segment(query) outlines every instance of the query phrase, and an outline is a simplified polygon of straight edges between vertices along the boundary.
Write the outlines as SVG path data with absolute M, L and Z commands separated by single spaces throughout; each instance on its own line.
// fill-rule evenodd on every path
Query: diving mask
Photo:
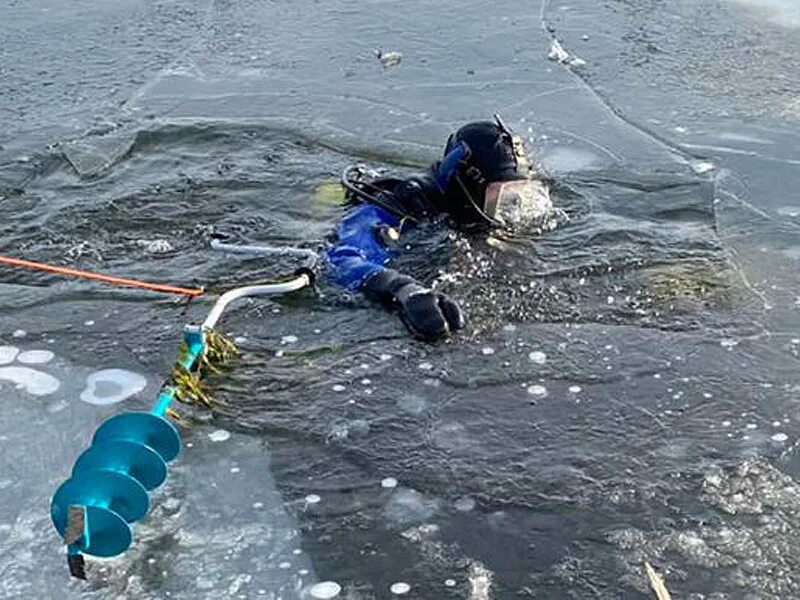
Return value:
M 486 188 L 483 211 L 493 220 L 506 227 L 521 226 L 543 221 L 552 214 L 553 208 L 548 189 L 544 183 L 535 179 L 522 179 L 507 181 L 499 181 L 491 183 Z

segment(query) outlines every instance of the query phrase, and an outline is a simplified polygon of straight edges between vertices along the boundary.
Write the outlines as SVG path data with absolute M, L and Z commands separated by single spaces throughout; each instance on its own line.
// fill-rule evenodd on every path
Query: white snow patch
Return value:
M 8 364 L 14 361 L 19 353 L 19 349 L 15 347 L 11 346 L 0 346 L 0 365 L 4 364 Z
M 95 405 L 108 405 L 120 402 L 142 391 L 146 385 L 146 380 L 141 374 L 121 369 L 106 369 L 90 374 L 86 380 L 86 388 L 80 393 L 80 399 L 84 402 Z
M 531 362 L 541 365 L 545 364 L 547 359 L 546 354 L 542 351 L 533 351 L 529 353 L 528 357 Z
M 208 435 L 209 439 L 214 442 L 220 442 L 228 440 L 231 436 L 231 433 L 229 431 L 222 429 L 218 429 Z
M 527 388 L 527 393 L 533 396 L 542 398 L 547 396 L 547 390 L 544 386 L 540 385 L 532 385 Z
M 460 512 L 470 512 L 476 507 L 476 502 L 473 498 L 469 497 L 463 497 L 456 500 L 454 504 L 455 509 Z
M 47 373 L 27 367 L 14 366 L 0 367 L 0 380 L 5 380 L 15 384 L 18 389 L 22 389 L 35 396 L 42 396 L 51 394 L 58 390 L 60 386 L 60 380 Z
M 562 45 L 557 39 L 553 39 L 548 54 L 548 59 L 569 66 L 574 66 L 578 67 L 587 64 L 584 60 L 566 51 Z
M 398 595 L 402 595 L 406 594 L 411 590 L 411 586 L 407 583 L 403 582 L 396 582 L 390 586 L 390 591 L 394 594 Z
M 330 600 L 337 597 L 341 591 L 341 587 L 338 583 L 331 581 L 325 581 L 315 584 L 310 588 L 309 593 L 312 598 L 316 600 Z
M 162 239 L 147 240 L 145 239 L 140 239 L 135 241 L 137 246 L 144 249 L 147 254 L 163 254 L 168 253 L 174 250 L 174 248 L 168 240 Z
M 44 364 L 50 362 L 54 357 L 54 353 L 48 350 L 32 350 L 20 353 L 17 357 L 18 362 L 25 364 Z
M 703 174 L 708 172 L 714 170 L 714 164 L 709 162 L 699 161 L 701 162 L 696 162 L 692 163 L 692 169 L 698 174 Z

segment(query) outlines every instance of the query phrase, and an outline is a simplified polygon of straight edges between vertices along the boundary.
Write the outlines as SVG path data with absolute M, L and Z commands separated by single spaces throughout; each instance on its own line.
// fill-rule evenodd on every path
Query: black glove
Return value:
M 445 337 L 451 332 L 462 328 L 466 322 L 461 310 L 455 302 L 444 294 L 430 290 L 415 280 L 392 269 L 382 269 L 369 277 L 363 284 L 362 290 L 372 297 L 398 306 L 401 317 L 408 328 L 416 337 L 428 341 L 434 341 Z

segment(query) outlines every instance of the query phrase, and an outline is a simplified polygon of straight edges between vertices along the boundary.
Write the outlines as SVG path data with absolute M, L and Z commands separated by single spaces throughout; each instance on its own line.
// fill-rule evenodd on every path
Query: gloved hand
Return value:
M 395 270 L 384 268 L 367 278 L 362 287 L 363 291 L 373 297 L 396 305 L 405 324 L 414 335 L 426 341 L 434 341 L 445 337 L 451 332 L 462 328 L 466 322 L 464 316 L 458 305 L 451 299 L 445 295 L 427 288 L 412 278 L 401 274 Z

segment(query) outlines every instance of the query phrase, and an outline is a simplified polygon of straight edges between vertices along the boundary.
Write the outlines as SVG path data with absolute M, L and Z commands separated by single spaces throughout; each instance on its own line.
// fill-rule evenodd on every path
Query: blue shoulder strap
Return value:
M 450 181 L 455 174 L 460 163 L 469 156 L 470 152 L 469 148 L 466 143 L 462 141 L 445 156 L 439 164 L 436 170 L 435 177 L 435 183 L 440 192 L 445 193 Z

